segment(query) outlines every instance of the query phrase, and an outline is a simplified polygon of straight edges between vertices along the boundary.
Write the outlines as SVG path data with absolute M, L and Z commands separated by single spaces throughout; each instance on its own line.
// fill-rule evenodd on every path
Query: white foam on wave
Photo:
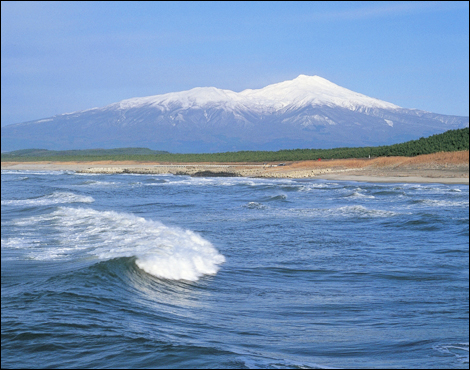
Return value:
M 448 355 L 454 356 L 458 361 L 464 364 L 469 364 L 469 342 L 464 343 L 448 344 L 443 344 L 432 347 L 441 353 Z
M 213 245 L 196 233 L 176 227 L 169 227 L 157 221 L 148 220 L 131 214 L 80 208 L 61 207 L 57 210 L 47 215 L 32 217 L 17 221 L 18 225 L 38 227 L 54 227 L 55 231 L 53 239 L 44 241 L 40 249 L 36 247 L 29 256 L 36 259 L 49 260 L 94 257 L 104 260 L 122 257 L 136 257 L 136 266 L 148 273 L 161 278 L 194 281 L 205 275 L 215 275 L 219 269 L 219 265 L 225 261 L 225 257 L 219 253 Z
M 267 206 L 262 204 L 263 203 L 254 202 L 250 202 L 247 204 L 243 205 L 244 208 L 253 209 L 265 209 L 269 208 Z
M 29 177 L 27 176 L 21 176 L 23 177 L 10 178 L 6 179 L 8 178 L 2 177 L 1 180 L 3 182 L 20 181 L 23 181 L 29 179 Z
M 108 181 L 102 181 L 88 180 L 78 185 L 85 186 L 107 186 L 114 185 L 118 184 L 116 182 Z
M 181 186 L 231 186 L 239 184 L 239 178 L 233 177 L 191 177 L 187 175 L 165 175 L 164 179 L 167 181 L 159 183 L 148 183 L 144 185 L 149 186 L 172 186 L 176 185 Z
M 433 207 L 468 207 L 469 205 L 469 201 L 468 199 L 460 201 L 439 200 L 427 199 L 423 199 L 417 202 L 423 204 Z
M 31 241 L 23 237 L 15 237 L 13 238 L 3 239 L 2 237 L 1 242 L 1 246 L 2 248 L 11 249 L 23 249 L 31 244 Z
M 398 213 L 393 211 L 376 209 L 368 208 L 361 205 L 352 205 L 350 206 L 345 206 L 334 208 L 296 208 L 286 211 L 289 212 L 293 212 L 301 216 L 314 217 L 348 217 L 371 218 L 381 218 L 392 217 L 405 213 Z M 281 215 L 284 213 L 276 209 L 276 214 Z
M 449 193 L 459 193 L 463 192 L 468 194 L 468 186 L 456 185 L 432 184 L 421 184 L 423 185 L 415 184 L 405 184 L 401 185 L 409 192 L 414 192 L 417 194 L 421 194 L 425 193 L 431 195 L 449 195 Z
M 363 194 L 363 193 L 356 191 L 346 197 L 356 198 L 371 199 L 375 199 L 375 196 Z
M 284 369 L 288 368 L 311 369 L 341 369 L 336 367 L 332 367 L 310 362 L 302 362 L 285 359 L 271 358 L 261 355 L 250 353 L 245 353 L 238 359 L 243 363 L 246 368 L 251 369 Z
M 258 178 L 236 177 L 193 177 L 186 175 L 173 175 L 158 175 L 162 178 L 164 177 L 166 181 L 161 183 L 148 183 L 144 186 L 172 186 L 176 185 L 183 186 L 202 186 L 200 187 L 209 186 L 263 186 L 267 185 L 271 186 L 276 185 L 292 185 L 295 181 L 284 179 L 266 179 Z
M 350 206 L 344 206 L 333 208 L 294 208 L 287 210 L 282 210 L 276 209 L 274 213 L 269 214 L 270 217 L 274 217 L 279 216 L 283 217 L 284 215 L 293 213 L 301 217 L 330 217 L 335 218 L 339 217 L 344 218 L 383 218 L 394 217 L 398 215 L 411 214 L 411 212 L 393 212 L 395 211 L 368 208 L 361 205 L 352 205 Z
M 91 203 L 95 200 L 90 196 L 85 196 L 69 192 L 53 192 L 52 194 L 41 196 L 41 197 L 25 199 L 7 200 L 2 200 L 0 205 L 8 205 L 31 206 L 42 206 L 55 204 L 68 203 Z
M 392 211 L 374 209 L 370 209 L 360 205 L 356 205 L 352 206 L 345 206 L 330 210 L 332 213 L 337 214 L 348 216 L 367 217 L 389 217 L 397 215 L 397 213 Z
M 338 184 L 330 183 L 308 183 L 310 184 L 302 185 L 298 184 L 299 188 L 298 191 L 303 192 L 307 192 L 314 191 L 318 189 L 329 188 L 332 186 L 334 186 Z
M 269 196 L 265 198 L 264 199 L 264 200 L 269 202 L 270 201 L 283 201 L 288 199 L 287 195 L 283 193 L 278 193 L 275 195 Z
M 71 173 L 75 176 L 82 176 L 89 177 L 98 176 L 102 176 L 102 174 L 98 173 L 86 173 L 76 172 Z

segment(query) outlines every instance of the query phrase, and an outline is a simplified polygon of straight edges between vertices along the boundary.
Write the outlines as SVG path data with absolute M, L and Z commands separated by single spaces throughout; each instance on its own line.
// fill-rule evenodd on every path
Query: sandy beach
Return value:
M 379 182 L 440 183 L 455 184 L 469 184 L 469 151 L 438 153 L 413 157 L 385 157 L 375 158 L 285 162 L 255 163 L 170 163 L 123 161 L 65 162 L 1 162 L 1 169 L 20 170 L 68 170 L 83 173 L 98 173 L 107 174 L 124 173 L 163 174 L 168 173 L 180 175 L 203 176 L 231 176 L 281 178 L 316 178 L 336 180 Z

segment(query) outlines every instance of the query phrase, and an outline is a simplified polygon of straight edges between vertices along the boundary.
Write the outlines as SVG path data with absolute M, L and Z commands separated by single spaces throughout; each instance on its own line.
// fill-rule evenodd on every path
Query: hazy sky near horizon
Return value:
M 404 107 L 451 115 L 469 116 L 469 2 L 463 2 L 114 2 L 25 2 L 1 1 L 1 126 L 102 106 L 130 98 L 187 90 L 196 87 L 212 86 L 238 92 L 248 88 L 261 88 L 267 85 L 295 78 L 300 74 L 318 75 L 348 89 Z

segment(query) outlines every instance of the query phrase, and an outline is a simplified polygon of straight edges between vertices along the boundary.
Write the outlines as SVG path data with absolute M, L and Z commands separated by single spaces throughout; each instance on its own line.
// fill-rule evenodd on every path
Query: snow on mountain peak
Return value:
M 299 75 L 296 79 L 270 85 L 258 90 L 245 90 L 240 93 L 252 99 L 255 98 L 268 105 L 272 104 L 279 107 L 293 106 L 298 107 L 307 105 L 318 106 L 322 105 L 333 106 L 339 106 L 353 110 L 360 108 L 358 107 L 377 108 L 394 109 L 399 107 L 393 104 L 363 95 L 352 91 L 337 85 L 319 76 L 315 76 Z
M 332 106 L 338 106 L 352 110 L 367 108 L 374 108 L 395 109 L 400 107 L 393 104 L 360 94 L 337 85 L 319 76 L 310 76 L 301 74 L 295 79 L 269 85 L 260 89 L 246 89 L 239 93 L 228 90 L 219 89 L 214 87 L 198 87 L 185 91 L 125 100 L 115 104 L 121 109 L 127 109 L 148 106 L 158 108 L 164 111 L 177 107 L 182 109 L 195 108 L 205 108 L 211 106 L 218 106 L 227 109 L 253 109 L 259 111 L 270 111 L 289 108 L 298 108 L 304 106 L 319 106 L 323 105 Z
M 213 87 L 197 87 L 190 90 L 145 97 L 139 98 L 135 98 L 124 100 L 118 103 L 120 109 L 125 109 L 136 108 L 144 106 L 149 106 L 158 107 L 163 110 L 170 109 L 174 106 L 179 106 L 184 109 L 202 107 L 209 105 L 220 104 L 224 105 L 226 104 L 230 105 L 232 102 L 237 100 L 237 93 L 230 90 L 224 90 Z

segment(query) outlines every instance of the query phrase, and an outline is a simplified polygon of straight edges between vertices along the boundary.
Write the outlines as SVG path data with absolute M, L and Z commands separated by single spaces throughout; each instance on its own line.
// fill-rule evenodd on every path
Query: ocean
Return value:
M 79 174 L 69 171 L 1 171 L 1 368 L 212 368 L 267 369 L 290 368 L 469 368 L 469 186 L 465 185 L 348 182 L 313 179 L 197 178 L 169 175 L 105 175 Z

